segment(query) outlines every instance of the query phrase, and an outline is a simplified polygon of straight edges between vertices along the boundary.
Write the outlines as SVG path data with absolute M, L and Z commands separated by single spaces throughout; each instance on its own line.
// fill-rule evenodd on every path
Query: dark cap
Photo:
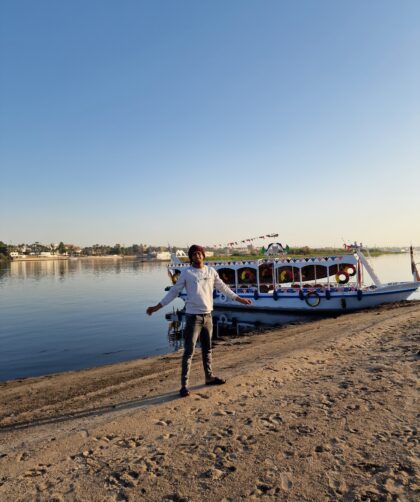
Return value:
M 203 247 L 198 245 L 195 245 L 195 244 L 191 246 L 188 251 L 188 255 L 190 262 L 192 261 L 192 257 L 195 252 L 201 252 L 204 258 L 205 258 L 205 251 Z

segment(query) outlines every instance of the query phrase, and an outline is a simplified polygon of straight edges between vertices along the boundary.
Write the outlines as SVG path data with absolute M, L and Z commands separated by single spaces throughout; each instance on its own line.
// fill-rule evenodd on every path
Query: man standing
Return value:
M 212 347 L 211 343 L 212 331 L 213 292 L 215 288 L 233 300 L 245 305 L 252 304 L 251 300 L 239 297 L 221 280 L 214 269 L 204 265 L 205 252 L 203 247 L 194 244 L 188 251 L 191 267 L 187 269 L 183 269 L 176 283 L 167 294 L 157 305 L 147 308 L 146 314 L 150 315 L 167 305 L 178 296 L 185 287 L 187 293 L 186 306 L 186 324 L 184 334 L 185 338 L 182 362 L 181 387 L 180 392 L 181 397 L 187 397 L 190 393 L 188 389 L 189 375 L 196 342 L 199 336 L 201 340 L 202 354 L 206 385 L 220 385 L 225 383 L 224 379 L 214 376 L 212 370 Z

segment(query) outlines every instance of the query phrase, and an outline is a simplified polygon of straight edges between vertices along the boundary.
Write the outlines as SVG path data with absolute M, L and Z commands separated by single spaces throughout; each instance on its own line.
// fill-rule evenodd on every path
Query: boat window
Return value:
M 260 293 L 267 293 L 274 289 L 273 280 L 273 263 L 264 263 L 259 266 L 259 275 Z
M 295 282 L 299 282 L 299 271 L 297 268 L 290 266 L 286 266 L 284 267 L 279 267 L 276 272 L 277 277 L 276 278 L 276 282 L 280 284 L 290 283 Z
M 314 271 L 316 280 L 324 279 L 327 278 L 329 273 L 328 268 L 326 265 L 315 265 L 314 267 Z
M 226 284 L 231 286 L 235 286 L 235 272 L 233 269 L 227 268 L 222 268 L 217 270 L 217 272 L 222 281 Z
M 244 267 L 239 269 L 238 270 L 238 280 L 240 287 L 243 286 L 247 286 L 252 284 L 256 284 L 256 270 L 252 268 L 248 267 Z
M 272 284 L 273 280 L 273 264 L 271 263 L 264 263 L 266 264 L 261 264 L 259 268 L 259 277 L 260 283 L 268 283 Z
M 332 276 L 338 273 L 339 268 L 338 265 L 330 265 L 329 270 L 329 275 Z

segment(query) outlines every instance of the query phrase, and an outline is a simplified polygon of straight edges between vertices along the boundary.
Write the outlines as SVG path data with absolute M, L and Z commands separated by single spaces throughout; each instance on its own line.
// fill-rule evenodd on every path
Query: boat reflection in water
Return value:
M 219 308 L 212 312 L 213 322 L 213 339 L 219 339 L 228 336 L 240 336 L 252 332 L 262 331 L 268 328 L 280 327 L 289 324 L 293 324 L 307 322 L 315 319 L 319 319 L 320 315 L 312 316 L 305 314 L 292 314 L 242 310 L 234 309 L 221 309 Z M 174 311 L 166 314 L 166 319 L 169 321 L 168 332 L 169 341 L 176 351 L 183 346 L 183 333 L 185 325 L 185 310 Z

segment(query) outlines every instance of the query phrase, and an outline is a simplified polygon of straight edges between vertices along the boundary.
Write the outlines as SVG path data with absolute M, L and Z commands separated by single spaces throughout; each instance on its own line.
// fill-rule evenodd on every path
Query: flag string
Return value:
M 248 238 L 240 240 L 234 241 L 229 242 L 221 244 L 214 244 L 213 247 L 216 248 L 232 247 L 237 246 L 241 244 L 250 244 L 255 241 L 257 240 L 269 238 L 274 238 L 279 236 L 279 234 L 277 233 L 272 233 L 270 234 L 262 235 Z

